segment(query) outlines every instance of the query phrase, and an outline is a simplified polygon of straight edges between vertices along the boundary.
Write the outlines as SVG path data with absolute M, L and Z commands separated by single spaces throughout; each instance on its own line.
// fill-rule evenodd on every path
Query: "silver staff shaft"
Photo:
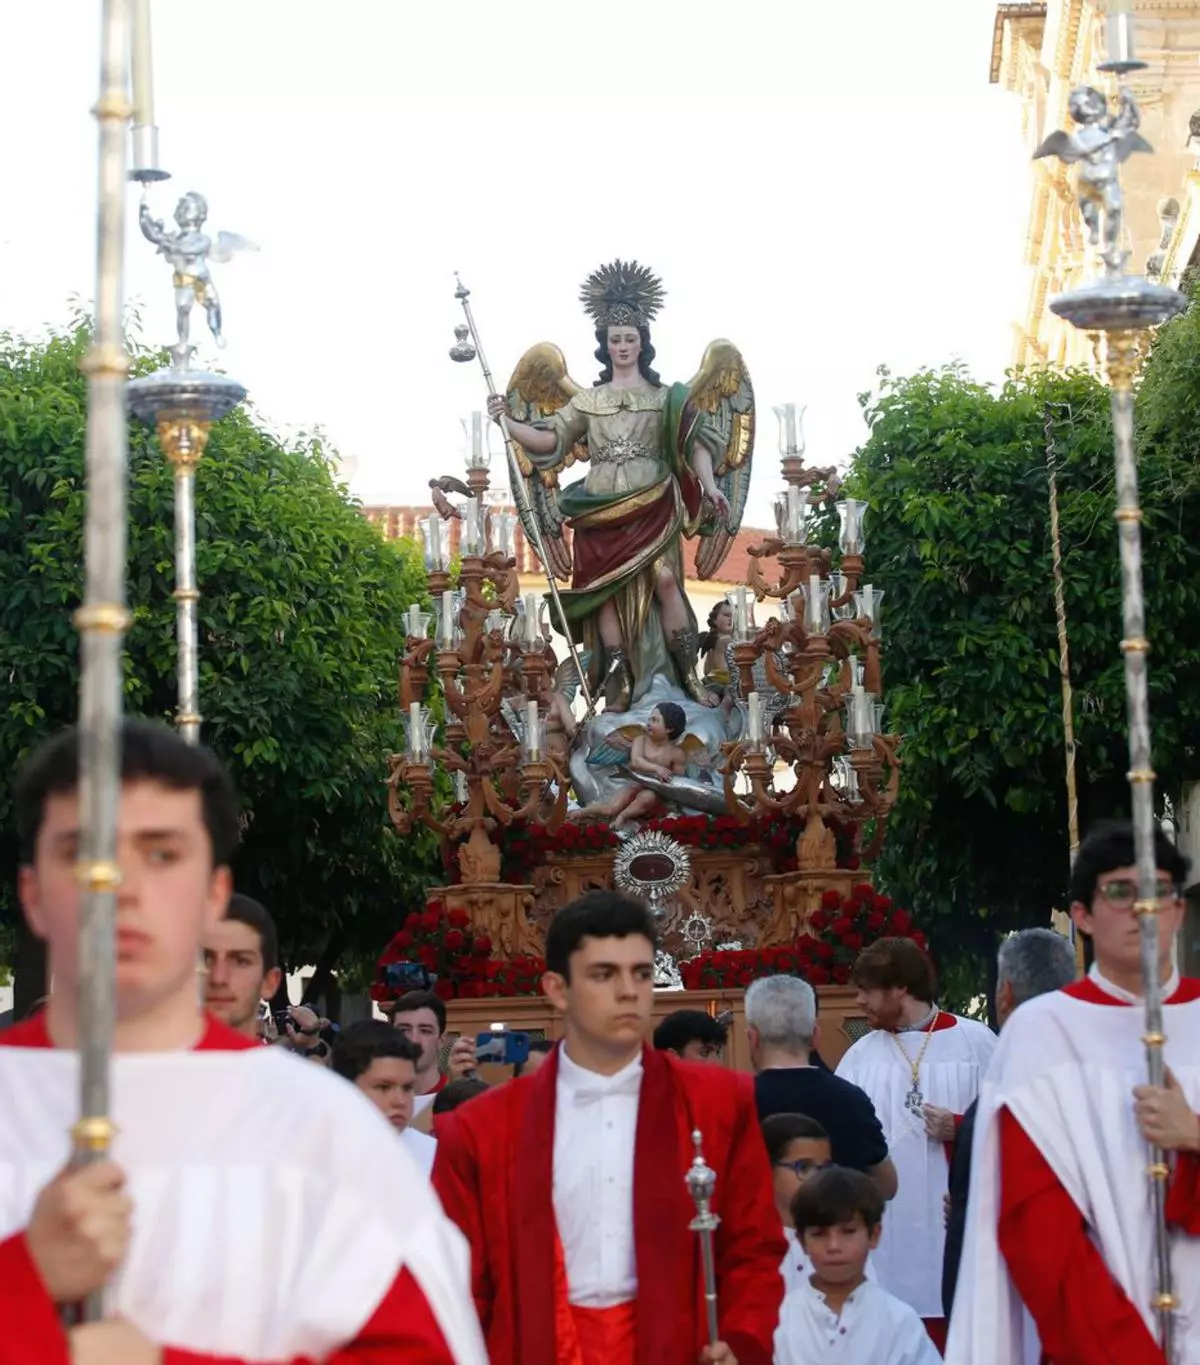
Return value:
M 509 429 L 507 416 L 502 412 L 499 423 L 504 439 L 509 468 L 511 489 L 525 530 L 531 531 L 535 550 L 544 568 L 551 597 L 558 614 L 559 623 L 578 676 L 580 688 L 587 706 L 587 715 L 591 714 L 595 706 L 581 661 L 574 642 L 536 518 L 526 498 L 513 438 Z M 469 290 L 458 280 L 455 296 L 461 303 L 474 348 L 481 367 L 489 395 L 497 392 L 480 340 L 469 301 Z
M 689 1229 L 698 1234 L 701 1249 L 707 1328 L 709 1344 L 715 1346 L 720 1339 L 719 1330 L 715 1260 L 713 1237 L 721 1221 L 711 1208 L 717 1175 L 705 1162 L 702 1151 L 702 1134 L 698 1129 L 691 1134 L 696 1154 L 684 1180 L 696 1207 L 696 1215 L 689 1224 Z
M 1137 472 L 1133 438 L 1133 369 L 1136 364 L 1136 337 L 1126 333 L 1109 335 L 1108 343 L 1116 475 L 1116 505 L 1122 584 L 1124 662 L 1129 738 L 1129 774 L 1137 881 L 1147 1069 L 1150 1084 L 1159 1088 L 1165 1084 L 1163 1008 L 1160 968 L 1153 774 L 1152 770 L 1145 613 Z M 1165 1214 L 1165 1198 L 1169 1169 L 1163 1151 L 1150 1147 L 1149 1168 L 1155 1236 L 1156 1293 L 1154 1302 L 1166 1362 L 1173 1362 L 1173 1293 L 1169 1235 Z
M 129 621 L 125 603 L 127 429 L 125 391 L 127 368 L 123 331 L 123 273 L 127 125 L 131 112 L 128 94 L 131 37 L 129 0 L 103 0 L 101 24 L 101 90 L 94 112 L 99 128 L 96 304 L 93 342 L 82 364 L 89 380 L 86 455 L 87 506 L 84 533 L 84 603 L 74 616 L 80 635 L 79 754 L 80 845 L 77 874 L 82 890 L 79 936 L 79 987 L 77 1009 L 80 1058 L 80 1118 L 72 1133 L 75 1161 L 82 1164 L 105 1159 L 111 1144 L 109 1068 L 115 1015 L 115 903 L 120 874 L 117 859 L 117 823 L 120 793 L 123 637 Z M 96 1295 L 83 1307 L 85 1320 L 98 1320 L 103 1306 Z

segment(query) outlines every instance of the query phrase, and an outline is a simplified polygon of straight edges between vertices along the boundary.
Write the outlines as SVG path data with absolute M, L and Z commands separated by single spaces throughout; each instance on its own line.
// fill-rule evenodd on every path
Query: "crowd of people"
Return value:
M 1052 930 L 1026 929 L 1001 944 L 994 1005 L 1001 1032 L 941 1008 L 930 959 L 910 939 L 882 939 L 862 950 L 852 976 L 866 1031 L 828 1068 L 813 988 L 793 975 L 755 980 L 744 996 L 744 1030 L 753 1076 L 725 1065 L 730 1020 L 679 1009 L 653 1028 L 655 919 L 639 900 L 595 890 L 560 910 L 547 930 L 545 993 L 560 1022 L 561 1042 L 535 1039 L 515 1075 L 485 1083 L 472 1037 L 449 1038 L 444 1001 L 425 989 L 401 995 L 386 1014 L 335 1030 L 306 1006 L 263 1012 L 281 985 L 278 938 L 267 908 L 232 889 L 229 863 L 238 832 L 233 790 L 214 756 L 145 721 L 123 727 L 111 1117 L 80 1123 L 78 984 L 92 965 L 80 939 L 78 750 L 72 731 L 42 747 L 19 776 L 20 897 L 30 928 L 46 941 L 53 988 L 40 1012 L 0 1034 L 0 1365 L 630 1365 L 1004 1365 L 1163 1365 L 1154 1312 L 1154 1206 L 1146 1171 L 1146 1144 L 1162 1149 L 1180 1365 L 1200 1362 L 1200 987 L 1178 977 L 1173 956 L 1186 864 L 1165 836 L 1158 839 L 1161 980 L 1170 1071 L 1164 1087 L 1144 1085 L 1137 890 L 1130 828 L 1103 826 L 1085 840 L 1072 873 L 1071 913 L 1094 958 L 1080 981 L 1070 943 Z M 713 1256 L 717 1332 L 711 1333 L 696 1206 L 685 1182 L 697 1135 L 715 1178 Z M 79 1313 L 100 1295 L 101 1315 Z

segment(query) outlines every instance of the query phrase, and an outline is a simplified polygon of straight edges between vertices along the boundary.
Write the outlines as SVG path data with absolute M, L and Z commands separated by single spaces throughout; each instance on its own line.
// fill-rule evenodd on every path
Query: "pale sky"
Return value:
M 462 468 L 461 418 L 486 397 L 479 368 L 452 364 L 455 269 L 470 287 L 486 352 L 502 385 L 525 347 L 544 339 L 559 343 L 578 382 L 595 378 L 591 330 L 576 300 L 582 278 L 613 256 L 634 257 L 660 273 L 669 296 L 652 333 L 665 379 L 689 379 L 710 339 L 726 335 L 742 349 L 755 384 L 761 423 L 747 524 L 764 525 L 779 481 L 773 403 L 804 402 L 810 461 L 843 463 L 866 434 L 855 395 L 872 386 L 879 363 L 899 373 L 961 357 L 980 379 L 999 379 L 1010 356 L 1012 321 L 1023 311 L 1027 273 L 1021 258 L 1030 173 L 1015 98 L 987 84 L 994 1 L 668 0 L 585 4 L 536 0 L 208 0 L 202 5 L 153 0 L 155 79 L 163 163 L 175 178 L 151 192 L 155 216 L 170 218 L 177 196 L 194 188 L 209 198 L 209 229 L 237 231 L 262 247 L 215 269 L 229 346 L 218 354 L 197 315 L 201 363 L 218 363 L 246 385 L 259 418 L 282 433 L 319 425 L 353 467 L 352 489 L 367 502 L 425 502 L 429 474 Z M 0 328 L 28 333 L 65 321 L 71 296 L 93 297 L 99 0 L 7 1 L 0 5 Z M 153 341 L 173 340 L 169 267 L 136 232 L 137 187 L 130 186 L 127 291 Z

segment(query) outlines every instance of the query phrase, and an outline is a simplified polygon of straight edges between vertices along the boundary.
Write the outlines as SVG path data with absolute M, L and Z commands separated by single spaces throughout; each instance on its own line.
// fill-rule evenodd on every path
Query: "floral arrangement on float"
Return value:
M 820 906 L 807 922 L 811 932 L 800 936 L 792 945 L 754 949 L 719 949 L 708 951 L 679 965 L 684 987 L 690 990 L 742 989 L 759 977 L 778 974 L 800 975 L 813 986 L 848 984 L 855 959 L 864 947 L 882 937 L 908 937 L 927 952 L 926 936 L 915 929 L 910 912 L 894 907 L 891 899 L 864 883 L 852 887 L 845 895 L 830 889 L 823 894 Z
M 424 911 L 408 915 L 403 928 L 391 939 L 378 960 L 370 998 L 383 1005 L 415 986 L 402 983 L 403 969 L 415 965 L 433 978 L 431 988 L 442 999 L 540 995 L 540 980 L 546 969 L 543 959 L 526 955 L 503 961 L 494 957 L 492 939 L 473 930 L 469 916 L 462 909 L 448 910 L 442 898 L 428 900 Z
M 647 820 L 639 828 L 662 833 L 689 848 L 708 850 L 762 849 L 768 855 L 774 872 L 781 873 L 797 870 L 796 846 L 804 828 L 804 819 L 771 813 L 742 822 L 731 815 L 685 815 Z M 528 885 L 534 869 L 565 857 L 612 852 L 622 845 L 607 823 L 574 823 L 566 820 L 552 832 L 537 822 L 516 821 L 504 830 L 501 879 L 509 884 Z M 838 844 L 838 868 L 857 870 L 860 861 L 852 848 L 849 834 L 834 826 Z M 444 864 L 448 878 L 458 880 L 459 871 L 454 846 L 447 842 L 444 848 Z

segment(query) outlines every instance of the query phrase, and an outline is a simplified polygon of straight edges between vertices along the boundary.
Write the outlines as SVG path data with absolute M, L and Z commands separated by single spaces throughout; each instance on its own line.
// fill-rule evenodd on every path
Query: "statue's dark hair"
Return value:
M 709 613 L 707 619 L 708 631 L 699 637 L 697 646 L 699 655 L 705 656 L 715 648 L 718 640 L 718 632 L 716 626 L 716 620 L 719 613 L 722 609 L 732 609 L 727 601 L 723 598 L 714 604 Z
M 637 328 L 641 341 L 641 348 L 638 358 L 638 367 L 640 375 L 652 386 L 661 387 L 661 377 L 651 366 L 656 353 L 650 338 L 649 327 L 644 325 Z M 607 341 L 607 326 L 599 326 L 594 330 L 598 346 L 594 356 L 602 365 L 601 373 L 594 386 L 611 382 L 613 375 L 613 368 Z
M 656 708 L 659 712 L 667 732 L 669 739 L 674 740 L 684 733 L 687 723 L 686 714 L 681 706 L 673 702 L 667 701 L 658 704 Z

